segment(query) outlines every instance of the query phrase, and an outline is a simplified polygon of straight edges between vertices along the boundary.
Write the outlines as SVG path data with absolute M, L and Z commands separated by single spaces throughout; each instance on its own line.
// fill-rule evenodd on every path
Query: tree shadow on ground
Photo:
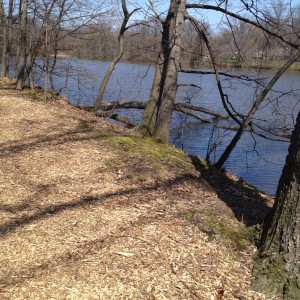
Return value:
M 88 129 L 72 129 L 62 133 L 53 134 L 49 135 L 39 135 L 20 140 L 0 144 L 0 157 L 8 157 L 27 150 L 49 146 L 50 143 L 53 146 L 61 145 L 70 142 L 78 141 L 79 142 L 93 140 L 99 140 L 116 135 L 115 133 L 109 133 L 93 132 Z
M 17 219 L 13 219 L 12 221 L 9 221 L 0 226 L 0 237 L 8 234 L 15 231 L 18 228 L 31 223 L 37 221 L 49 218 L 64 211 L 90 205 L 96 205 L 103 202 L 116 197 L 124 196 L 128 195 L 133 196 L 142 192 L 144 196 L 146 192 L 154 191 L 161 188 L 166 189 L 170 188 L 176 184 L 183 182 L 189 179 L 195 179 L 195 177 L 189 174 L 183 174 L 173 179 L 150 185 L 140 186 L 119 191 L 99 195 L 82 197 L 66 203 L 67 202 L 62 203 L 49 205 L 31 214 L 27 214 Z M 148 202 L 148 197 L 140 197 L 144 200 L 140 200 L 139 202 Z M 23 211 L 24 206 L 20 206 L 19 209 Z
M 91 256 L 98 253 L 104 248 L 122 237 L 131 238 L 131 236 L 126 234 L 127 230 L 132 230 L 132 228 L 138 228 L 160 218 L 165 218 L 159 212 L 156 214 L 152 212 L 146 217 L 142 214 L 135 220 L 126 225 L 120 223 L 120 228 L 115 228 L 113 233 L 105 234 L 100 238 L 94 239 L 81 243 L 69 251 L 60 254 L 53 259 L 52 257 L 40 264 L 34 265 L 34 264 L 26 266 L 23 270 L 19 270 L 15 276 L 0 276 L 0 287 L 18 284 L 24 282 L 29 278 L 34 278 L 41 277 L 43 273 L 49 272 L 49 269 L 54 270 L 58 266 L 70 266 L 70 263 L 75 264 L 76 262 L 84 260 L 87 256 Z M 91 205 L 100 205 L 109 200 L 110 201 L 118 199 L 118 197 L 126 195 L 129 196 L 140 196 L 138 202 L 148 204 L 153 201 L 156 201 L 156 197 L 152 195 L 150 197 L 141 197 L 147 192 L 151 192 L 162 187 L 168 188 L 174 185 L 185 181 L 189 175 L 184 175 L 163 183 L 157 184 L 142 188 L 138 187 L 91 197 L 82 197 L 66 203 L 50 205 L 31 215 L 27 215 L 19 219 L 8 222 L 0 227 L 0 238 L 8 234 L 13 232 L 19 227 L 27 225 L 35 221 L 40 221 L 54 216 L 65 211 Z M 120 235 L 115 233 L 121 230 Z M 125 206 L 129 203 L 123 203 Z
M 262 196 L 258 190 L 254 188 L 248 187 L 242 183 L 233 181 L 220 171 L 212 170 L 209 168 L 204 168 L 202 163 L 199 157 L 190 155 L 191 160 L 197 171 L 201 172 L 201 178 L 207 182 L 214 192 L 215 191 L 220 199 L 231 209 L 238 221 L 243 222 L 248 227 L 261 223 L 270 210 L 270 200 Z

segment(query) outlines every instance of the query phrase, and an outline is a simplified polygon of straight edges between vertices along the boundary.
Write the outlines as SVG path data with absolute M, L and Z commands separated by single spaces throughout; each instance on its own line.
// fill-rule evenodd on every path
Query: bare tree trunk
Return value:
M 51 86 L 51 90 L 56 93 L 55 85 L 54 83 L 53 76 L 57 61 L 58 47 L 59 39 L 59 35 L 61 31 L 62 22 L 64 14 L 66 13 L 65 7 L 66 3 L 66 0 L 63 0 L 60 4 L 60 8 L 59 14 L 55 23 L 54 29 L 54 35 L 53 40 L 54 38 L 53 45 L 53 61 L 51 65 L 49 76 Z
M 4 6 L 3 7 L 3 19 L 4 23 L 3 30 L 3 43 L 2 56 L 1 77 L 8 77 L 9 75 L 9 64 L 11 48 L 12 38 L 12 34 L 13 14 L 13 0 L 10 0 L 9 3 L 8 11 L 8 15 L 9 16 L 5 17 Z
M 163 79 L 162 76 L 162 64 L 164 60 L 163 58 L 163 54 L 160 50 L 160 52 L 156 66 L 155 71 L 150 97 L 145 108 L 141 124 L 139 129 L 143 136 L 152 136 L 154 132 L 154 128 L 155 126 L 158 109 L 158 103 L 160 98 L 161 90 L 161 84 Z
M 119 32 L 118 39 L 118 52 L 109 66 L 109 67 L 100 86 L 97 98 L 94 104 L 95 110 L 97 110 L 101 103 L 103 99 L 104 93 L 110 77 L 116 65 L 122 57 L 124 52 L 124 34 L 127 29 L 128 29 L 127 24 L 129 20 L 132 15 L 137 9 L 134 10 L 130 13 L 128 12 L 126 4 L 126 0 L 122 0 L 122 8 L 124 16 L 122 24 Z
M 143 128 L 143 132 L 147 131 L 157 139 L 164 143 L 168 143 L 169 137 L 170 124 L 177 91 L 177 81 L 179 66 L 179 62 L 181 51 L 182 39 L 182 35 L 184 27 L 184 21 L 186 0 L 181 0 L 179 1 L 171 0 L 167 17 L 163 25 L 162 45 L 163 57 L 163 65 L 161 71 L 159 66 L 156 68 L 156 72 L 152 88 L 149 107 L 147 112 L 144 116 L 142 123 Z M 153 135 L 152 133 L 152 129 L 154 126 Z
M 4 6 L 3 0 L 1 0 L 0 4 L 1 24 L 3 29 L 2 31 L 2 35 L 3 43 L 2 48 L 1 67 L 1 77 L 6 77 L 7 68 L 6 59 L 7 38 L 7 19 L 5 15 Z
M 300 111 L 299 113 L 296 126 L 291 138 L 291 142 L 288 155 L 286 161 L 278 186 L 275 203 L 273 209 L 264 221 L 262 234 L 253 272 L 255 279 L 253 285 L 256 290 L 274 294 L 283 294 L 284 299 L 293 300 L 300 299 L 300 203 Z
M 45 62 L 44 60 L 45 68 L 45 76 L 44 91 L 44 95 L 45 99 L 43 100 L 47 101 L 48 90 L 49 74 L 49 66 L 50 56 L 48 46 L 48 26 L 50 15 L 48 14 L 46 14 L 45 27 Z
M 8 27 L 7 25 L 7 21 L 5 21 L 3 28 L 3 46 L 2 51 L 1 68 L 1 77 L 8 77 L 9 65 L 6 59 L 7 58 L 6 54 L 7 44 L 7 31 Z
M 4 4 L 3 0 L 0 0 L 0 25 L 2 29 L 3 27 L 3 31 L 1 32 L 4 32 L 5 24 L 5 15 Z M 3 35 L 2 40 L 3 40 L 2 51 L 4 48 L 4 41 L 5 37 Z
M 27 18 L 28 0 L 23 0 L 22 2 L 21 17 L 21 22 L 20 27 L 21 25 L 20 38 L 20 59 L 19 70 L 18 75 L 16 88 L 20 90 L 23 88 L 25 78 L 26 56 L 27 52 L 26 43 L 26 34 Z
M 0 0 L 0 23 L 3 27 L 4 25 L 4 19 L 5 15 L 4 8 L 4 4 L 3 0 Z
M 45 13 L 38 38 L 35 41 L 34 34 L 35 33 L 31 33 L 31 35 L 29 38 L 28 52 L 27 65 L 27 69 L 25 81 L 27 78 L 31 78 L 30 83 L 31 87 L 33 87 L 34 78 L 33 69 L 34 63 L 37 56 L 37 55 L 43 46 L 45 46 L 45 39 L 47 29 L 48 20 L 54 8 L 55 4 L 58 1 L 57 0 L 51 1 L 49 8 L 47 7 L 44 13 Z M 31 27 L 34 28 L 37 26 L 36 20 L 37 16 L 37 12 L 35 10 L 34 13 L 30 20 L 31 22 Z M 45 53 L 45 48 L 44 51 Z
M 18 74 L 18 67 L 20 55 L 20 45 L 19 42 L 16 46 L 16 52 L 14 64 L 13 71 L 13 77 L 16 78 Z
M 244 132 L 251 122 L 254 115 L 267 95 L 278 80 L 284 73 L 300 56 L 300 51 L 299 51 L 291 57 L 273 77 L 263 90 L 257 97 L 252 107 L 246 117 L 241 124 L 239 129 L 232 140 L 226 148 L 216 164 L 214 165 L 218 168 L 221 168 L 228 158 L 234 148 L 237 144 Z
M 26 76 L 25 80 L 28 79 L 30 84 L 30 88 L 33 89 L 34 89 L 34 75 L 32 71 L 33 67 L 34 60 L 32 50 L 31 52 L 32 46 L 32 37 L 30 37 L 29 40 L 29 46 L 27 60 L 27 69 L 26 67 L 27 73 L 26 71 Z

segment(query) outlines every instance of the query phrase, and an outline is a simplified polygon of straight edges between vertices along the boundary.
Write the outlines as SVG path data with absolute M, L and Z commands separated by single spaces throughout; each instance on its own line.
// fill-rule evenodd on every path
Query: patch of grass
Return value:
M 217 212 L 210 210 L 206 210 L 200 211 L 192 209 L 181 214 L 188 221 L 193 223 L 198 226 L 200 230 L 206 233 L 210 236 L 218 235 L 222 237 L 227 245 L 236 250 L 244 250 L 249 242 L 249 239 L 242 224 L 233 221 L 227 218 L 220 216 Z
M 78 129 L 80 129 L 88 131 L 94 131 L 95 129 L 93 125 L 86 121 L 82 119 L 79 119 L 78 122 L 78 126 L 77 124 Z
M 33 90 L 26 90 L 27 97 L 28 95 L 32 100 L 36 101 L 45 102 L 45 98 L 40 96 L 40 95 Z
M 231 64 L 235 64 L 238 63 L 238 60 L 233 58 L 231 58 L 226 61 L 226 62 Z
M 155 180 L 159 182 L 162 181 L 163 181 L 164 178 L 162 177 L 164 176 L 158 175 L 156 177 L 155 175 Z
M 113 137 L 113 135 L 104 133 L 98 128 L 97 129 L 94 125 L 87 121 L 82 119 L 78 119 L 78 122 L 77 129 L 82 130 L 84 133 L 83 137 L 85 138 L 96 139 L 104 139 L 108 137 L 114 138 Z M 80 136 L 78 139 L 79 141 L 81 137 L 82 139 L 82 132 L 80 132 L 79 135 Z
M 112 169 L 117 172 L 118 171 L 124 171 L 122 170 L 126 167 L 125 166 L 121 161 L 116 158 L 108 158 L 105 163 L 105 165 L 108 169 Z
M 138 175 L 137 177 L 138 181 L 143 182 L 145 182 L 147 180 L 145 176 L 141 175 Z
M 134 178 L 134 174 L 132 173 L 128 173 L 126 176 L 127 179 L 133 179 Z
M 136 180 L 142 182 L 149 180 L 161 181 L 169 175 L 174 176 L 179 172 L 180 174 L 185 173 L 190 173 L 192 166 L 186 155 L 175 147 L 159 143 L 153 139 L 149 138 L 144 138 L 137 135 L 113 135 L 104 137 L 101 142 L 110 147 L 112 151 L 118 155 L 124 167 L 122 170 L 124 174 L 129 174 L 126 178 Z
M 182 165 L 186 164 L 185 157 L 184 153 L 171 146 L 163 144 L 157 142 L 153 139 L 149 138 L 142 138 L 138 136 L 113 136 L 106 139 L 107 143 L 115 149 L 122 151 L 130 151 L 130 156 L 134 156 L 143 157 L 144 163 L 151 163 L 161 161 L 177 161 L 175 162 Z
M 155 149 L 155 146 L 146 139 L 143 139 L 139 137 L 133 136 L 117 136 L 108 139 L 108 143 L 110 143 L 116 149 L 123 151 L 124 149 L 126 150 L 130 150 L 131 154 L 147 154 L 154 157 L 158 157 L 160 158 L 164 156 L 164 154 Z

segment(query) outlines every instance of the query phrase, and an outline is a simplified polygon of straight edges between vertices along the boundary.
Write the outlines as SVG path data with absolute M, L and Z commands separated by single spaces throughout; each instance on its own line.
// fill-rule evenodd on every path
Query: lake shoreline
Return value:
M 255 63 L 255 59 L 250 60 L 247 62 L 240 64 L 235 60 L 227 59 L 218 63 L 218 69 L 241 70 L 260 70 L 264 71 L 271 70 L 276 70 L 282 65 L 286 62 L 286 60 L 270 59 L 263 62 L 259 61 L 258 63 Z M 206 69 L 214 69 L 211 63 L 208 59 L 204 59 L 203 61 L 198 63 L 188 62 L 183 62 L 181 67 L 185 68 L 197 70 Z M 58 55 L 57 58 L 68 59 L 75 59 L 95 61 L 102 62 L 100 61 L 107 62 L 111 62 L 112 58 L 102 58 L 80 57 L 72 56 Z M 118 62 L 123 63 L 136 64 L 155 65 L 156 61 L 142 60 L 138 60 L 122 59 Z M 300 72 L 300 62 L 295 62 L 289 69 L 289 71 Z
M 278 182 L 287 152 L 287 145 L 273 142 L 269 142 L 257 137 L 256 149 L 254 149 L 253 138 L 246 133 L 235 149 L 225 166 L 226 169 L 271 195 L 275 195 Z M 87 106 L 93 105 L 93 100 L 97 96 L 99 87 L 110 62 L 105 62 L 70 59 L 57 59 L 57 68 L 62 71 L 54 78 L 56 90 L 63 88 L 61 95 L 69 99 L 71 103 Z M 103 102 L 115 101 L 124 102 L 139 100 L 144 102 L 148 100 L 154 72 L 153 66 L 120 62 L 117 66 L 107 87 Z M 198 121 L 194 123 L 192 119 L 174 112 L 172 128 L 176 128 L 171 134 L 170 143 L 190 154 L 206 157 L 212 132 L 218 133 L 213 129 L 212 125 L 205 125 Z M 194 84 L 202 89 L 180 87 L 177 98 L 182 102 L 189 101 L 194 105 L 217 111 L 219 113 L 224 113 L 214 81 L 215 75 L 199 75 L 180 73 L 178 83 L 184 85 Z M 248 85 L 236 83 L 223 77 L 225 89 L 228 81 L 231 87 L 224 92 L 229 95 L 233 104 L 242 113 L 246 114 L 252 99 L 253 88 Z M 293 88 L 294 81 L 295 89 L 299 77 L 298 73 L 286 72 L 280 84 L 276 89 L 283 92 L 287 89 Z M 217 152 L 212 153 L 211 160 L 212 164 L 221 155 L 225 145 L 229 142 L 234 132 L 224 132 L 218 129 L 220 141 Z M 131 110 L 127 109 L 120 112 L 138 124 L 142 115 L 142 110 Z M 258 112 L 258 117 L 276 120 L 277 117 L 272 115 L 273 107 Z M 285 106 L 290 107 L 294 101 L 294 97 L 288 94 L 280 99 L 284 112 Z M 37 83 L 41 87 L 45 86 L 42 79 Z M 263 76 L 271 76 L 273 72 L 266 72 Z M 63 74 L 63 70 L 70 70 L 70 73 Z M 231 74 L 240 73 L 236 70 L 232 70 Z M 257 76 L 249 71 L 248 76 Z
M 222 174 L 195 171 L 195 163 L 189 157 L 174 147 L 160 144 L 150 139 L 141 138 L 133 132 L 94 116 L 69 104 L 57 96 L 44 103 L 44 93 L 33 95 L 29 90 L 17 91 L 11 81 L 0 79 L 0 96 L 1 126 L 0 187 L 2 198 L 0 214 L 0 260 L 6 262 L 2 267 L 3 278 L 0 293 L 1 298 L 36 299 L 60 299 L 71 298 L 75 300 L 98 298 L 120 299 L 129 296 L 133 299 L 153 298 L 188 299 L 193 285 L 193 293 L 210 300 L 221 290 L 227 299 L 240 298 L 259 300 L 263 295 L 251 290 L 253 255 L 255 247 L 251 242 L 253 235 L 249 226 L 259 224 L 273 204 L 254 190 L 244 188 L 225 179 L 221 185 Z

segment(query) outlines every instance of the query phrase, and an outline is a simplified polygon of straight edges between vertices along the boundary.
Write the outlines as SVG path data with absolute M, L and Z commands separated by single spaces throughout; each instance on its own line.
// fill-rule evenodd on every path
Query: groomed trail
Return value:
M 206 299 L 276 299 L 250 291 L 252 259 L 255 248 L 238 234 L 247 226 L 256 224 L 268 210 L 270 199 L 251 189 L 246 190 L 219 175 L 211 175 L 203 169 L 203 174 L 196 170 L 190 158 L 173 147 L 161 145 L 147 139 L 143 139 L 133 132 L 95 117 L 91 114 L 70 106 L 63 100 L 55 98 L 44 104 L 42 96 L 30 91 L 16 91 L 10 81 L 0 80 L 0 87 L 0 223 L 0 299 Z

